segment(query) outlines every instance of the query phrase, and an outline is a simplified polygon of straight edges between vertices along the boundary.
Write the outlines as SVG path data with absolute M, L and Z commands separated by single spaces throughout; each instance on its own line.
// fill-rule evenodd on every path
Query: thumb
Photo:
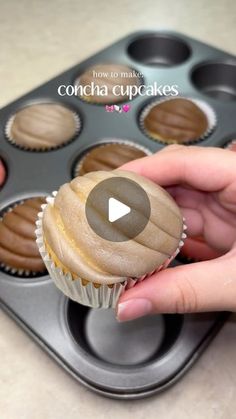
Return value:
M 148 314 L 159 313 L 180 313 L 210 311 L 219 311 L 223 310 L 236 311 L 236 247 L 227 254 L 214 260 L 185 265 L 169 268 L 154 275 L 126 291 L 121 297 L 118 303 L 117 310 L 117 320 L 122 321 L 131 320 Z

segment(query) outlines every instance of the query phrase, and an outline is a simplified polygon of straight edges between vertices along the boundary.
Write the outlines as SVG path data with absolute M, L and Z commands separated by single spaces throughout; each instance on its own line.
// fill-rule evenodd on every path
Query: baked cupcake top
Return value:
M 169 143 L 178 143 L 183 144 L 198 140 L 199 139 L 204 136 L 208 129 L 208 120 L 205 114 L 193 101 L 183 98 L 176 98 L 157 103 L 148 109 L 143 121 L 143 126 L 148 135 L 154 139 Z
M 38 150 L 42 150 L 56 148 L 70 141 L 76 134 L 79 128 L 79 119 L 75 113 L 63 105 L 54 103 L 38 103 L 40 104 L 30 105 L 21 109 L 11 118 L 7 125 L 6 134 L 10 141 L 19 146 L 27 149 Z
M 132 160 L 138 159 L 139 158 L 144 157 L 148 154 L 146 152 L 136 147 L 129 144 L 121 143 L 115 142 L 117 143 L 106 143 L 98 145 L 89 150 L 77 163 L 74 172 L 75 176 L 82 175 L 93 171 L 104 170 L 106 171 L 113 170 Z
M 124 281 L 129 277 L 138 278 L 153 271 L 160 266 L 178 249 L 183 229 L 183 220 L 179 209 L 175 202 L 166 191 L 149 180 L 130 172 L 115 170 L 111 172 L 100 171 L 89 173 L 81 177 L 77 177 L 69 183 L 63 185 L 59 190 L 53 204 L 48 204 L 44 210 L 42 222 L 43 236 L 46 247 L 52 259 L 64 269 L 81 278 L 98 284 L 111 284 Z M 106 240 L 97 235 L 90 227 L 87 221 L 85 210 L 86 200 L 90 192 L 99 182 L 113 177 L 121 177 L 132 180 L 142 187 L 147 194 L 150 201 L 151 212 L 149 220 L 144 230 L 133 239 L 120 242 L 115 242 Z M 94 219 L 98 222 L 109 223 L 102 214 L 98 213 L 97 209 L 93 207 L 94 213 Z M 116 228 L 111 222 L 110 225 L 105 228 Z M 131 209 L 139 211 L 139 205 Z M 123 195 L 121 200 L 125 203 Z M 124 234 L 121 231 L 117 233 Z
M 80 85 L 83 87 L 90 86 L 92 82 L 96 86 L 98 86 L 99 90 L 102 90 L 102 86 L 106 86 L 107 90 L 107 95 L 98 95 L 96 91 L 94 94 L 79 96 L 85 101 L 97 104 L 113 104 L 129 100 L 128 94 L 124 94 L 120 95 L 118 90 L 117 95 L 113 92 L 114 87 L 118 85 L 120 91 L 120 87 L 124 88 L 124 89 L 128 86 L 140 86 L 140 80 L 139 78 L 130 67 L 124 65 L 108 63 L 104 64 L 97 64 L 86 69 L 75 81 L 75 85 Z
M 18 204 L 5 213 L 0 221 L 0 264 L 5 268 L 19 272 L 28 272 L 37 273 L 45 271 L 45 266 L 40 256 L 36 242 L 35 231 L 35 223 L 42 204 L 45 203 L 45 198 L 33 198 L 25 200 L 23 203 Z

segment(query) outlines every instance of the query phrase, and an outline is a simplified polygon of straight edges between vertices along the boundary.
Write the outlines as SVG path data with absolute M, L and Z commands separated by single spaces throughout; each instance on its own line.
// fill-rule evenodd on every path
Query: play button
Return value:
M 108 206 L 109 204 L 108 211 L 108 218 L 110 222 L 114 222 L 126 215 L 131 211 L 130 207 L 129 207 L 118 200 L 114 198 L 109 198 L 109 201 Z
M 132 239 L 142 232 L 149 220 L 150 214 L 150 201 L 144 189 L 131 179 L 124 177 L 113 176 L 101 181 L 92 189 L 87 198 L 85 208 L 87 221 L 89 225 L 95 233 L 104 239 L 115 242 L 120 242 Z

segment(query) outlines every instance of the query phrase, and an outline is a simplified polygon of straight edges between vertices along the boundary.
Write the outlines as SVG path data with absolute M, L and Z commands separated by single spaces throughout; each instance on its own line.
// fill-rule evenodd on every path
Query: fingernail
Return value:
M 136 298 L 138 299 L 132 299 L 118 304 L 117 313 L 117 320 L 121 322 L 124 322 L 129 320 L 133 320 L 140 317 L 150 314 L 152 311 L 152 304 L 149 300 L 141 298 Z

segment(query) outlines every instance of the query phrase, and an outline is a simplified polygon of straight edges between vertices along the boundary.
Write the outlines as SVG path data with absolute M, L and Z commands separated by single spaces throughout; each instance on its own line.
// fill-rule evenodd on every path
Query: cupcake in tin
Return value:
M 110 141 L 104 142 L 92 147 L 85 152 L 77 161 L 74 167 L 73 174 L 74 177 L 88 173 L 93 171 L 104 170 L 108 171 L 116 169 L 129 161 L 141 158 L 151 154 L 151 152 L 143 147 L 132 143 L 127 141 L 115 139 Z
M 54 197 L 49 198 L 37 222 L 37 242 L 40 252 L 50 274 L 56 285 L 70 298 L 82 304 L 94 307 L 114 307 L 125 288 L 133 286 L 154 272 L 166 267 L 178 252 L 186 236 L 184 232 L 185 228 L 180 210 L 170 195 L 164 190 L 149 180 L 133 173 L 120 170 L 109 172 L 101 171 L 88 173 L 82 177 L 78 177 L 61 187 Z M 103 180 L 120 178 L 136 182 L 144 190 L 150 201 L 150 217 L 147 221 L 145 228 L 135 238 L 128 238 L 124 241 L 110 241 L 99 236 L 89 225 L 86 216 L 86 202 L 91 191 Z M 117 236 L 124 236 L 124 231 L 114 223 L 109 223 L 105 214 L 100 212 L 100 207 L 91 207 L 95 223 L 103 223 L 102 227 L 113 232 Z M 119 199 L 128 204 L 130 197 L 121 187 L 119 193 Z M 135 212 L 141 211 L 140 202 L 136 202 L 132 208 Z M 110 188 L 106 195 L 112 195 Z M 146 216 L 141 212 L 142 217 Z
M 127 66 L 113 63 L 103 63 L 94 65 L 86 69 L 75 81 L 75 87 L 78 86 L 78 96 L 85 101 L 94 104 L 114 104 L 129 100 L 129 97 L 127 89 L 133 86 L 138 88 L 140 85 L 140 79 L 135 71 L 131 68 Z M 94 85 L 94 90 L 85 94 L 87 88 Z M 83 89 L 84 93 L 79 91 L 79 89 Z M 120 92 L 122 88 L 123 92 Z
M 27 199 L 5 210 L 0 221 L 0 266 L 4 271 L 21 276 L 34 276 L 45 272 L 45 266 L 39 252 L 35 239 L 35 223 L 42 204 L 46 202 L 44 198 L 40 197 L 36 198 Z
M 148 135 L 151 139 L 156 140 L 165 144 L 171 144 L 175 143 L 180 144 L 191 144 L 206 138 L 212 131 L 216 123 L 216 119 L 215 114 L 211 107 L 203 101 L 195 99 L 179 98 L 172 98 L 153 102 L 145 107 L 140 116 L 140 125 L 145 134 Z
M 79 116 L 75 112 L 63 105 L 56 103 L 38 103 L 36 104 L 29 105 L 17 111 L 9 120 L 6 126 L 6 135 L 10 142 L 19 147 L 26 150 L 45 151 L 58 148 L 64 145 L 73 139 L 79 132 L 81 124 Z

